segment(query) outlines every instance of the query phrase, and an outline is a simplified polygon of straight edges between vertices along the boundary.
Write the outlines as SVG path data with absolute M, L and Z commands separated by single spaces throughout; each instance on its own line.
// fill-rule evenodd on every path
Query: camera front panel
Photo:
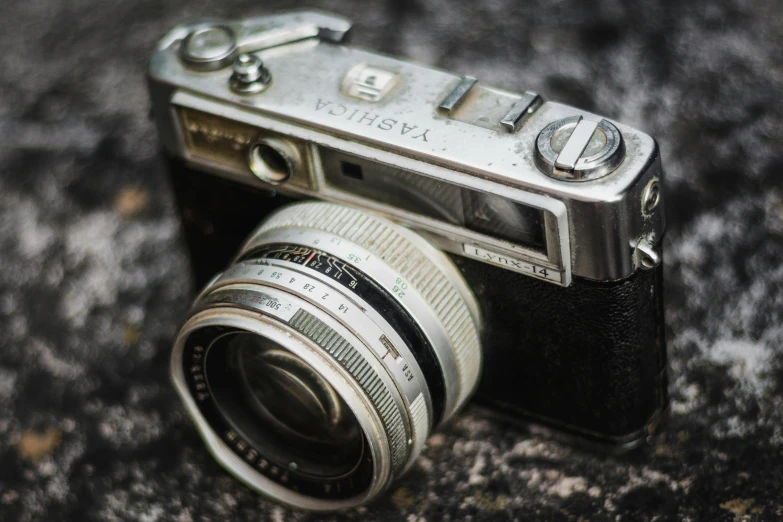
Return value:
M 604 284 L 576 278 L 569 287 L 563 288 L 453 253 L 451 257 L 478 298 L 482 320 L 483 375 L 476 393 L 476 403 L 512 421 L 532 422 L 608 447 L 641 442 L 651 428 L 660 421 L 668 403 L 662 293 L 662 269 L 638 272 L 629 278 Z M 175 158 L 169 158 L 168 166 L 182 220 L 197 288 L 203 287 L 216 274 L 224 270 L 254 227 L 273 211 L 298 200 L 272 191 L 262 190 L 191 168 Z M 552 322 L 553 317 L 569 318 L 567 324 Z

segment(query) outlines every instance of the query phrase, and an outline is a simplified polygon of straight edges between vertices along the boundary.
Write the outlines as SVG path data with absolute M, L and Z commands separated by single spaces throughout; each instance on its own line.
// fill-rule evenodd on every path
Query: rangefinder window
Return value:
M 326 182 L 333 187 L 354 195 L 468 229 L 472 231 L 546 253 L 546 243 L 543 211 L 502 197 L 469 189 L 428 177 L 423 175 L 370 161 L 327 148 L 320 148 Z

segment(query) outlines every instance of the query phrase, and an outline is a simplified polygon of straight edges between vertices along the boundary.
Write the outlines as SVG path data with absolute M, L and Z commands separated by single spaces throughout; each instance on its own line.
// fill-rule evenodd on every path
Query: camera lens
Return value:
M 432 429 L 450 417 L 464 403 L 477 384 L 480 363 L 479 318 L 475 299 L 451 260 L 413 232 L 365 211 L 323 202 L 307 202 L 286 206 L 268 217 L 245 243 L 234 263 L 203 290 L 176 340 L 171 367 L 175 385 L 210 450 L 222 465 L 254 489 L 291 505 L 312 510 L 328 510 L 367 503 L 414 463 Z

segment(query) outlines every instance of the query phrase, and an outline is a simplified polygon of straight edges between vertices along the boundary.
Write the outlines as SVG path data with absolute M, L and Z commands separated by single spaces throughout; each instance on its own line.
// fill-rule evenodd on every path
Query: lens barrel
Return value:
M 479 315 L 474 296 L 451 261 L 416 233 L 369 212 L 325 202 L 307 202 L 286 206 L 268 217 L 244 244 L 233 264 L 202 291 L 175 341 L 171 370 L 175 385 L 210 450 L 223 466 L 254 489 L 290 505 L 319 512 L 367 503 L 413 464 L 431 430 L 451 416 L 473 392 L 480 372 Z

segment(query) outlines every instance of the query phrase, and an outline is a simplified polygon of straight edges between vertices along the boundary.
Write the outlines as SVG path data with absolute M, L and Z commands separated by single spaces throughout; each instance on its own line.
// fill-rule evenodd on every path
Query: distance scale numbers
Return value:
M 313 269 L 352 289 L 356 289 L 359 284 L 359 280 L 352 272 L 348 264 L 328 254 L 323 253 L 313 248 L 293 245 L 286 245 L 272 248 L 268 250 L 264 249 L 260 251 L 264 258 L 291 262 L 303 266 Z M 349 260 L 358 265 L 361 260 L 357 254 L 349 254 Z M 332 238 L 332 242 L 340 242 L 339 238 Z
M 219 288 L 220 283 L 227 283 L 237 279 L 263 282 L 297 295 L 351 325 L 351 329 L 374 351 L 381 363 L 395 375 L 395 380 L 401 384 L 407 400 L 411 403 L 420 395 L 420 383 L 416 382 L 415 375 L 411 367 L 383 330 L 357 305 L 332 287 L 303 273 L 275 264 L 258 264 L 263 259 L 258 259 L 251 262 L 234 265 L 222 274 L 212 286 Z M 288 323 L 300 307 L 281 296 L 255 292 L 258 296 L 251 304 L 261 312 L 278 318 Z M 313 252 L 308 253 L 292 251 L 291 263 L 295 255 L 309 257 Z M 278 257 L 282 261 L 287 261 L 282 257 Z
M 315 269 L 355 291 L 361 282 L 354 283 L 355 276 L 351 273 L 352 267 L 376 267 L 372 277 L 377 284 L 388 291 L 401 302 L 405 301 L 409 283 L 389 269 L 384 261 L 363 248 L 358 246 L 347 240 L 324 232 L 305 229 L 293 230 L 276 230 L 264 234 L 269 248 L 255 251 L 256 257 L 270 257 L 293 262 Z M 346 285 L 342 276 L 347 273 L 352 281 Z M 268 256 L 264 252 L 270 252 Z

